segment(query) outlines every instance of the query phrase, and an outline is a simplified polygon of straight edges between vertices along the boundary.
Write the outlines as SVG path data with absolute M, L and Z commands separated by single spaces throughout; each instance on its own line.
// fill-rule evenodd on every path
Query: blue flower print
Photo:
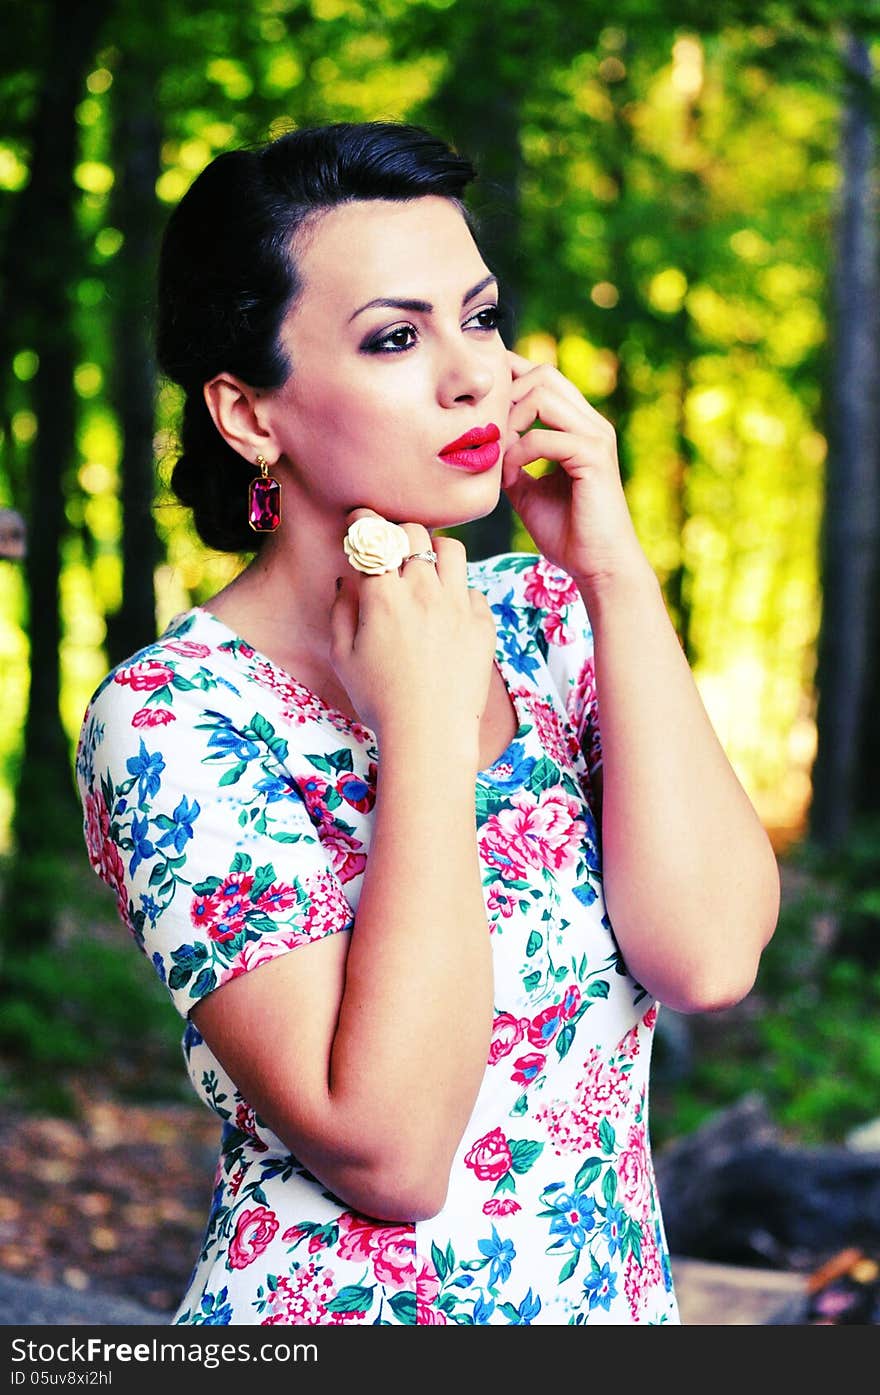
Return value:
M 531 679 L 539 668 L 539 659 L 534 651 L 528 652 L 518 644 L 516 636 L 508 633 L 505 637 L 505 648 L 507 661 L 516 672 L 525 675 Z
M 550 1233 L 561 1237 L 557 1244 L 567 1241 L 579 1250 L 584 1245 L 587 1236 L 595 1227 L 595 1200 L 582 1193 L 574 1195 L 563 1193 L 554 1200 L 554 1206 L 558 1213 L 550 1225 Z
M 495 1309 L 495 1300 L 490 1297 L 487 1301 L 481 1293 L 477 1298 L 473 1310 L 473 1321 L 475 1325 L 484 1325 L 488 1323 Z
M 526 784 L 536 763 L 534 757 L 526 756 L 522 742 L 515 742 L 511 746 L 487 773 L 487 778 L 494 787 L 502 791 L 510 790 L 514 791 Z M 503 767 L 504 773 L 494 774 L 492 772 L 498 764 Z
M 241 735 L 239 731 L 230 726 L 215 731 L 209 739 L 208 744 L 218 755 L 231 754 L 240 762 L 246 762 L 256 759 L 259 754 L 259 747 L 255 742 Z
M 607 1207 L 604 1225 L 601 1232 L 608 1245 L 609 1254 L 614 1257 L 620 1246 L 621 1233 L 624 1222 L 624 1214 L 621 1206 L 612 1204 Z
M 195 1320 L 205 1325 L 230 1325 L 232 1320 L 232 1309 L 227 1300 L 229 1290 L 225 1287 L 216 1294 L 206 1293 L 201 1300 L 201 1316 Z
M 134 817 L 131 828 L 131 838 L 134 846 L 129 865 L 129 874 L 133 875 L 140 863 L 153 856 L 155 851 L 154 846 L 147 836 L 149 829 L 149 821 L 145 814 L 142 818 Z
M 518 1308 L 508 1303 L 502 1304 L 502 1309 L 508 1317 L 511 1325 L 531 1325 L 532 1320 L 538 1315 L 542 1306 L 542 1302 L 540 1296 L 532 1295 L 531 1286 Z
M 502 600 L 491 605 L 492 613 L 496 616 L 498 633 L 503 634 L 517 631 L 520 621 L 519 611 L 511 603 L 514 593 L 514 589 L 510 588 Z
M 165 760 L 159 752 L 152 754 L 147 752 L 143 738 L 140 738 L 139 755 L 127 759 L 126 766 L 128 773 L 138 779 L 138 802 L 142 805 L 145 799 L 156 795 L 160 787 L 160 776 L 165 767 Z
M 178 855 L 183 852 L 186 842 L 193 837 L 192 823 L 200 812 L 200 805 L 195 799 L 190 806 L 187 796 L 183 796 L 174 810 L 170 821 L 166 815 L 159 815 L 156 821 L 159 826 L 167 830 L 156 846 L 161 848 L 173 845 L 175 851 Z
M 489 1274 L 489 1285 L 493 1286 L 500 1281 L 504 1281 L 509 1277 L 511 1270 L 511 1264 L 516 1254 L 515 1247 L 509 1239 L 502 1241 L 493 1224 L 491 1239 L 478 1241 L 478 1247 L 483 1254 L 491 1258 L 491 1262 Z
M 584 1282 L 585 1296 L 589 1295 L 589 1307 L 591 1311 L 600 1306 L 609 1312 L 611 1302 L 617 1295 L 615 1282 L 617 1275 L 611 1272 L 610 1267 L 606 1262 L 600 1269 L 596 1269 Z

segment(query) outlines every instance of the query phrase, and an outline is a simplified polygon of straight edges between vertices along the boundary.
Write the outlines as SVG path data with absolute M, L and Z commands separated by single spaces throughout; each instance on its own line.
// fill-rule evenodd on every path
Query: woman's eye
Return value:
M 479 327 L 489 330 L 497 328 L 502 323 L 504 316 L 504 312 L 503 307 L 499 304 L 484 307 L 476 313 L 475 318 L 482 316 L 488 316 L 488 323 L 484 323 Z
M 406 336 L 417 334 L 413 325 L 402 325 L 368 342 L 364 347 L 366 352 L 375 353 L 398 353 L 406 351 L 412 346 L 411 342 L 406 342 Z M 504 312 L 500 305 L 492 304 L 479 310 L 466 322 L 466 326 L 473 321 L 481 321 L 474 326 L 480 330 L 490 332 L 496 330 L 503 320 Z

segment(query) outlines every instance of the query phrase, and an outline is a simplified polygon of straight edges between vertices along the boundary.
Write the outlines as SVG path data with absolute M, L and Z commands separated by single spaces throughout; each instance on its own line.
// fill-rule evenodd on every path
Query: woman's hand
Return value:
M 438 562 L 410 561 L 399 569 L 369 575 L 348 565 L 331 611 L 331 663 L 365 724 L 380 734 L 397 724 L 423 718 L 438 738 L 445 734 L 471 746 L 477 771 L 480 719 L 487 703 L 497 634 L 491 610 L 483 593 L 468 587 L 466 550 L 459 540 L 442 536 L 432 537 L 423 524 L 401 524 L 409 539 L 409 553 L 435 549 Z M 348 525 L 364 516 L 376 516 L 371 509 L 356 508 L 348 516 Z
M 589 586 L 648 565 L 631 520 L 620 476 L 614 429 L 558 369 L 548 364 L 537 364 L 508 349 L 513 374 L 512 403 L 507 422 L 507 445 L 502 464 L 502 487 L 540 553 L 569 573 L 575 580 Z M 559 468 L 536 479 L 522 467 L 542 458 L 559 462 Z

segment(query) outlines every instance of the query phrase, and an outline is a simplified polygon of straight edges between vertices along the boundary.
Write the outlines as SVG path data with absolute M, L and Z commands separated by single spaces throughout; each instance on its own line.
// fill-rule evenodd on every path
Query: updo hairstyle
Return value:
M 159 370 L 184 390 L 185 400 L 180 431 L 181 452 L 171 474 L 171 490 L 192 511 L 195 528 L 207 547 L 224 552 L 255 552 L 264 540 L 247 523 L 247 495 L 254 467 L 227 444 L 215 426 L 203 397 L 203 385 L 221 371 L 231 373 L 255 388 L 277 388 L 295 371 L 279 341 L 280 328 L 302 285 L 294 254 L 294 236 L 309 216 L 354 200 L 408 200 L 432 194 L 454 201 L 476 239 L 476 217 L 462 202 L 463 189 L 477 176 L 474 166 L 438 137 L 419 127 L 397 122 L 337 123 L 295 129 L 260 147 L 223 152 L 202 171 L 172 213 L 165 228 L 159 255 L 156 347 Z

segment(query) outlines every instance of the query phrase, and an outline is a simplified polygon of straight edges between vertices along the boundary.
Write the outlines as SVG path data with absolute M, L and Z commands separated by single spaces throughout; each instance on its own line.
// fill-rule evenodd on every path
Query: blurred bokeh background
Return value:
M 434 128 L 478 164 L 472 201 L 514 319 L 509 342 L 532 359 L 553 361 L 616 426 L 628 502 L 715 727 L 778 850 L 785 891 L 780 926 L 747 1002 L 705 1021 L 670 1021 L 658 1042 L 652 1128 L 659 1146 L 757 1089 L 784 1138 L 807 1145 L 839 1142 L 880 1115 L 880 780 L 878 333 L 877 125 L 878 0 L 745 3 L 657 0 L 369 0 L 150 0 L 4 0 L 0 16 L 0 695 L 0 1109 L 76 1120 L 86 1098 L 181 1104 L 191 1099 L 179 1049 L 180 1023 L 87 864 L 72 774 L 73 747 L 88 696 L 110 665 L 151 640 L 172 615 L 221 587 L 243 561 L 205 551 L 167 490 L 178 404 L 175 390 L 157 378 L 151 348 L 154 269 L 161 227 L 171 208 L 214 154 L 306 122 L 398 118 Z M 460 531 L 473 558 L 533 544 L 503 500 L 493 515 Z

